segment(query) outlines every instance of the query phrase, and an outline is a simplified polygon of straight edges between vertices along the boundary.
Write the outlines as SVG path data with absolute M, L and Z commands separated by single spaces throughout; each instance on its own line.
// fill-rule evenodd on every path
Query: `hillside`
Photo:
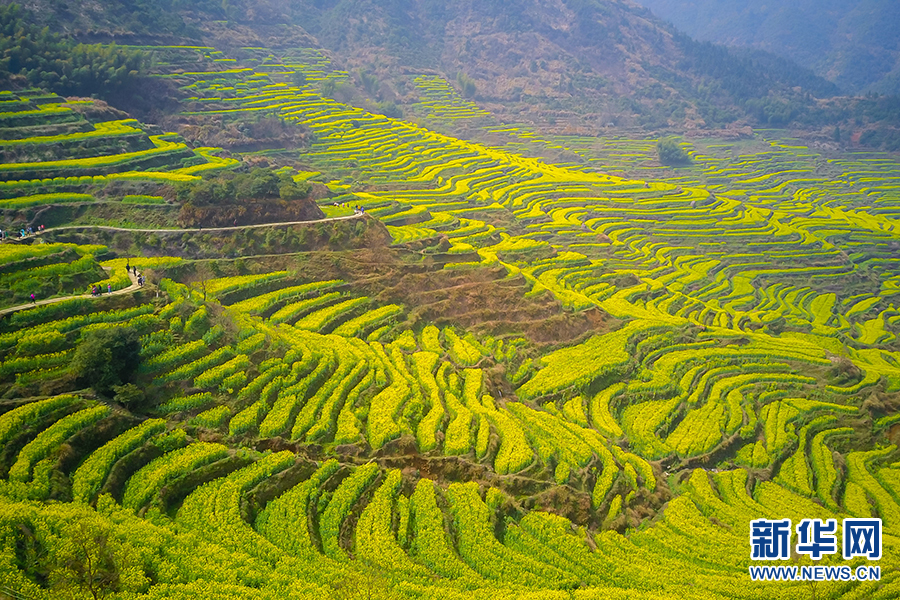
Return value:
M 862 94 L 867 92 L 900 95 L 900 48 L 896 35 L 897 25 L 900 21 L 900 5 L 890 0 L 803 0 L 780 3 L 740 0 L 724 2 L 716 0 L 637 0 L 639 4 L 649 8 L 658 16 L 672 22 L 678 29 L 699 40 L 765 50 L 794 61 L 836 84 L 847 93 Z
M 469 93 L 495 112 L 510 119 L 542 122 L 561 119 L 581 127 L 618 126 L 716 128 L 742 120 L 769 125 L 785 124 L 800 107 L 811 106 L 811 98 L 834 95 L 835 86 L 786 61 L 771 56 L 739 57 L 721 48 L 693 42 L 636 5 L 622 0 L 558 0 L 548 3 L 525 0 L 514 2 L 393 2 L 385 0 L 341 0 L 327 3 L 303 1 L 289 3 L 237 1 L 226 3 L 139 3 L 126 5 L 108 0 L 77 7 L 35 0 L 27 4 L 50 26 L 90 41 L 146 42 L 201 41 L 231 52 L 250 46 L 281 48 L 322 45 L 346 69 L 364 71 L 370 79 L 360 83 L 373 98 L 399 102 L 410 99 L 409 76 L 436 73 L 470 82 Z

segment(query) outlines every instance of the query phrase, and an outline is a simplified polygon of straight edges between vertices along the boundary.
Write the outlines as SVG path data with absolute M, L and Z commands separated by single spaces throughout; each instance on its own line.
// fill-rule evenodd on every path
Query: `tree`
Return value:
M 120 581 L 120 564 L 123 560 L 123 549 L 115 541 L 108 526 L 98 519 L 91 520 L 85 519 L 74 523 L 67 536 L 62 539 L 56 548 L 55 569 L 51 571 L 50 578 L 53 588 L 59 591 L 70 591 L 75 588 L 85 591 L 95 600 L 103 598 L 119 589 Z
M 292 74 L 290 75 L 290 79 L 293 84 L 299 87 L 302 87 L 306 85 L 307 81 L 305 74 L 301 71 L 297 70 Z
M 374 96 L 377 94 L 378 86 L 378 81 L 375 75 L 371 74 L 361 68 L 358 72 L 360 81 L 363 87 L 370 95 Z
M 72 369 L 79 384 L 90 386 L 100 394 L 110 395 L 115 387 L 132 381 L 140 362 L 140 354 L 141 345 L 137 331 L 130 327 L 112 327 L 89 332 L 79 346 L 72 360 Z
M 475 82 L 469 76 L 462 72 L 457 72 L 457 82 L 459 85 L 463 96 L 467 98 L 471 98 L 475 96 L 477 88 Z
M 657 147 L 660 163 L 672 166 L 690 164 L 692 160 L 687 153 L 682 148 L 677 140 L 669 138 L 659 140 Z
M 92 45 L 78 44 L 73 40 L 50 32 L 48 28 L 38 26 L 34 15 L 15 4 L 0 7 L 0 46 L 3 50 L 0 60 L 0 80 L 8 81 L 12 76 L 21 76 L 31 85 L 50 89 L 64 95 L 86 95 L 90 94 L 109 95 L 128 90 L 134 90 L 143 80 L 150 57 L 141 50 L 118 47 L 114 44 L 108 45 Z
M 115 393 L 114 400 L 120 404 L 127 407 L 132 408 L 141 404 L 145 399 L 145 394 L 143 390 L 133 383 L 128 383 L 118 386 L 112 386 Z
M 217 276 L 209 262 L 196 262 L 194 266 L 192 273 L 184 278 L 184 282 L 200 291 L 203 295 L 203 301 L 207 301 L 207 283 Z
M 279 179 L 273 172 L 265 169 L 256 168 L 251 171 L 249 183 L 249 198 L 269 198 L 279 196 Z
M 377 111 L 390 118 L 399 119 L 403 118 L 403 111 L 392 101 L 381 101 L 377 103 Z

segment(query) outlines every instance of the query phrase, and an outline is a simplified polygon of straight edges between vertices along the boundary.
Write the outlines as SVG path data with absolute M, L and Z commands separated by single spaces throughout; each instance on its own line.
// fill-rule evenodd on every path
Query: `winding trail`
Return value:
M 160 229 L 136 229 L 94 225 L 80 225 L 57 227 L 33 233 L 31 238 L 38 237 L 50 232 L 55 232 L 63 230 L 97 230 L 119 232 L 157 233 L 170 233 L 174 234 L 212 232 L 223 232 L 271 227 L 279 227 L 349 220 L 366 217 L 365 212 L 341 217 L 331 217 L 315 220 L 271 223 L 214 228 Z M 0 318 L 12 313 L 40 306 L 62 302 L 75 299 L 90 299 L 95 297 L 90 294 L 82 294 L 47 299 L 21 305 L 0 309 Z M 134 292 L 141 287 L 138 283 L 135 275 L 129 271 L 128 275 L 132 284 L 125 288 L 97 296 L 97 298 L 113 295 L 122 295 Z M 109 271 L 109 267 L 102 267 Z
M 269 223 L 210 228 L 160 229 L 143 229 L 96 225 L 74 225 L 50 228 L 34 234 L 34 236 L 40 236 L 47 233 L 69 230 L 94 230 L 118 232 L 153 233 L 169 233 L 173 234 L 223 232 L 272 227 L 272 228 L 349 220 L 367 217 L 365 213 L 336 217 L 329 217 L 315 220 Z
M 96 297 L 89 294 L 76 295 L 59 297 L 52 298 L 7 308 L 0 310 L 0 318 L 12 313 L 40 306 L 62 302 L 75 299 L 86 299 L 99 298 L 109 296 L 122 295 L 133 292 L 141 288 L 137 281 L 136 276 L 129 271 L 128 276 L 132 283 L 130 286 L 108 293 L 104 293 Z M 112 270 L 108 267 L 102 267 L 107 271 Z

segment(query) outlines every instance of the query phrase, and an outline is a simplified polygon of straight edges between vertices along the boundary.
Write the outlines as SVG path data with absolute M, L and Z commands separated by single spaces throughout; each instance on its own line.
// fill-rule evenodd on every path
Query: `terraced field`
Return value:
M 894 598 L 900 594 L 900 485 L 896 409 L 900 406 L 899 259 L 900 162 L 884 153 L 826 156 L 770 130 L 737 142 L 691 141 L 692 166 L 673 171 L 656 165 L 653 141 L 542 136 L 526 127 L 500 126 L 434 76 L 416 76 L 430 119 L 482 128 L 484 142 L 467 141 L 366 111 L 318 93 L 320 81 L 347 78 L 320 52 L 299 49 L 280 59 L 250 48 L 254 60 L 235 65 L 208 49 L 158 49 L 172 61 L 225 62 L 226 69 L 195 71 L 169 61 L 163 71 L 192 95 L 184 112 L 196 115 L 273 114 L 315 133 L 313 145 L 291 156 L 309 169 L 295 175 L 326 184 L 333 194 L 320 202 L 358 206 L 389 233 L 406 277 L 437 272 L 464 290 L 439 311 L 429 289 L 401 295 L 402 277 L 389 281 L 378 265 L 275 262 L 270 256 L 216 261 L 217 274 L 199 278 L 176 244 L 145 257 L 100 245 L 4 243 L 3 289 L 60 272 L 57 294 L 68 293 L 64 281 L 128 287 L 123 262 L 154 273 L 154 285 L 132 296 L 72 300 L 15 313 L 0 324 L 0 375 L 7 391 L 1 419 L 0 585 L 28 598 L 53 598 L 52 581 L 33 577 L 29 561 L 65 561 L 63 549 L 85 537 L 74 521 L 101 531 L 122 571 L 113 598 L 807 598 L 810 583 L 751 582 L 749 532 L 753 519 L 879 517 L 885 527 L 880 581 L 816 582 L 815 598 Z M 59 202 L 62 194 L 111 203 L 108 181 L 187 181 L 237 164 L 168 136 L 147 136 L 138 122 L 89 123 L 64 102 L 17 97 L 18 111 L 0 115 L 12 136 L 2 144 L 48 145 L 46 160 L 3 163 L 5 203 Z M 140 334 L 143 404 L 128 410 L 66 380 L 74 354 L 92 331 L 120 328 Z M 472 284 L 499 272 L 491 284 L 594 324 L 569 338 L 540 338 L 511 319 L 493 328 Z M 104 145 L 134 138 L 132 151 L 103 153 Z M 482 327 L 467 326 L 449 308 L 482 317 Z M 573 158 L 557 164 L 536 156 L 555 152 Z M 76 158 L 68 140 L 91 153 Z M 841 564 L 839 554 L 815 564 Z

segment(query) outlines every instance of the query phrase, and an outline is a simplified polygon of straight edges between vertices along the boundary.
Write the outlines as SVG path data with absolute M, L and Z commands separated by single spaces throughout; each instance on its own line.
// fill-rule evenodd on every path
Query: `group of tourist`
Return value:
M 137 283 L 142 288 L 146 280 L 143 274 L 138 272 L 137 267 L 131 267 L 130 265 L 126 265 L 126 272 L 130 274 L 133 273 Z M 102 286 L 96 284 L 91 287 L 91 295 L 95 297 L 101 296 L 103 293 Z M 30 293 L 30 300 L 32 304 L 36 304 L 36 293 Z M 106 293 L 111 295 L 112 291 L 111 283 L 107 283 L 107 288 Z M 4 240 L 6 232 L 0 232 L 0 235 Z
M 134 274 L 136 282 L 142 288 L 146 280 L 143 274 L 138 272 L 137 267 L 132 267 L 128 264 L 126 264 L 126 271 L 129 275 Z M 99 296 L 103 294 L 102 286 L 97 285 L 93 285 L 91 289 L 91 296 Z M 112 293 L 111 283 L 107 283 L 107 293 L 110 294 Z
M 140 287 L 143 287 L 145 280 L 144 276 L 138 272 L 137 267 L 131 267 L 130 264 L 126 263 L 126 273 L 133 273 L 135 275 L 136 281 Z
M 356 215 L 365 214 L 365 209 L 361 205 L 357 205 L 353 207 L 354 213 Z M 342 203 L 334 202 L 333 205 L 335 207 L 347 207 L 350 203 Z
M 91 295 L 96 297 L 102 295 L 103 291 L 101 285 L 93 285 L 91 291 Z M 107 294 L 112 292 L 111 286 L 108 282 L 107 287 Z
M 21 228 L 18 232 L 19 236 L 19 239 L 35 234 L 35 229 L 30 226 L 25 228 Z M 0 240 L 5 240 L 9 239 L 10 230 L 4 230 L 0 229 Z M 45 225 L 41 225 L 37 227 L 37 232 L 41 232 L 45 230 Z

